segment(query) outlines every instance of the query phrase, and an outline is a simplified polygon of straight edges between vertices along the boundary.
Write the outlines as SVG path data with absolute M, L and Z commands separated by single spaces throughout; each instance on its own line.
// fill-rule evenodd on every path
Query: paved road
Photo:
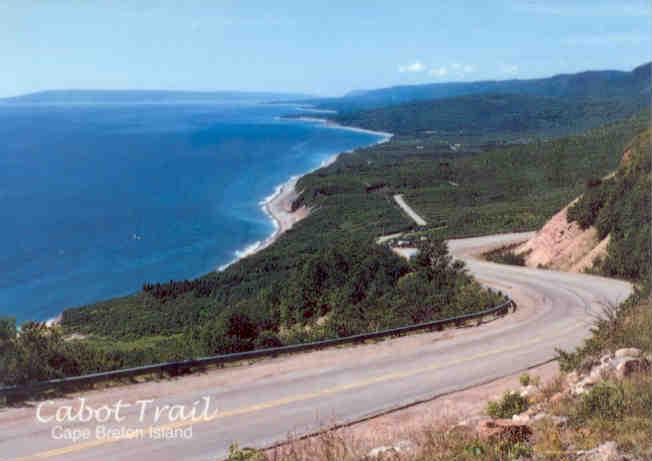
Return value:
M 406 203 L 402 194 L 398 194 L 393 196 L 396 202 L 417 225 L 424 226 L 428 223 Z
M 524 238 L 523 233 L 454 241 L 450 245 L 455 255 L 466 260 L 471 271 L 485 283 L 509 292 L 519 304 L 518 311 L 501 319 L 476 327 L 397 338 L 376 344 L 327 350 L 264 361 L 252 366 L 220 370 L 159 383 L 145 383 L 86 394 L 87 404 L 95 407 L 122 399 L 124 404 L 133 404 L 121 413 L 125 420 L 115 427 L 138 428 L 152 424 L 153 412 L 144 411 L 144 422 L 139 422 L 139 408 L 132 405 L 138 400 L 153 399 L 152 406 L 179 404 L 189 406 L 207 396 L 220 408 L 217 413 L 201 422 L 171 422 L 165 418 L 153 425 L 181 436 L 193 434 L 190 439 L 154 440 L 146 433 L 127 433 L 110 439 L 91 439 L 75 443 L 56 439 L 56 423 L 38 423 L 35 408 L 10 409 L 0 413 L 0 459 L 133 460 L 213 460 L 224 456 L 231 441 L 239 441 L 242 446 L 262 446 L 283 439 L 290 433 L 305 433 L 328 423 L 349 421 L 511 374 L 554 358 L 556 347 L 570 348 L 578 345 L 588 332 L 592 318 L 606 302 L 617 303 L 628 295 L 630 287 L 627 283 L 591 276 L 500 265 L 474 260 L 468 256 L 479 248 Z M 62 405 L 74 403 L 74 399 L 61 399 L 45 406 L 43 415 L 48 418 Z M 98 424 L 64 423 L 65 428 L 93 431 Z

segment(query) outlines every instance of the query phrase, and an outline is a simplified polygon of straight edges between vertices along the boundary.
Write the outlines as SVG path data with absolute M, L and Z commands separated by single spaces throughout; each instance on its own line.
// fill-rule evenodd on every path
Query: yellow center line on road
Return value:
M 146 431 L 165 431 L 182 428 L 198 424 L 202 424 L 217 420 L 265 410 L 289 404 L 313 399 L 365 387 L 384 382 L 411 377 L 419 374 L 464 363 L 491 356 L 521 349 L 526 345 L 535 344 L 544 340 L 563 336 L 579 327 L 586 325 L 582 322 L 576 322 L 574 325 L 552 336 L 546 337 L 541 335 L 534 337 L 528 341 L 514 345 L 488 351 L 445 363 L 426 366 L 418 369 L 381 375 L 353 383 L 323 389 L 316 391 L 269 401 L 218 413 L 209 417 L 190 419 L 153 427 L 145 428 Z M 27 461 L 51 458 L 82 451 L 140 437 L 136 430 L 135 431 L 120 436 L 93 440 L 64 447 L 45 451 L 13 459 L 10 461 Z

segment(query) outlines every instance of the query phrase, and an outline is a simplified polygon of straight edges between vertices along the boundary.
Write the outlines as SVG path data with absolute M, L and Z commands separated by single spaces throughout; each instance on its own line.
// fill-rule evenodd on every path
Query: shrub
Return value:
M 240 448 L 237 443 L 234 443 L 229 446 L 229 453 L 226 461 L 264 461 L 266 458 L 263 452 L 259 450 L 251 448 Z
M 586 229 L 594 224 L 607 199 L 607 189 L 603 183 L 602 187 L 595 187 L 586 189 L 582 197 L 573 204 L 567 211 L 567 221 L 570 222 L 576 221 L 582 229 Z
M 485 254 L 485 258 L 489 261 L 494 262 L 499 264 L 503 264 L 521 266 L 525 266 L 525 260 L 526 254 L 522 253 L 518 254 L 510 250 L 505 248 L 501 248 Z
M 486 411 L 488 415 L 494 418 L 510 418 L 515 415 L 524 412 L 528 407 L 528 402 L 526 398 L 517 393 L 512 391 L 507 391 L 499 401 L 490 401 L 487 405 Z
M 527 373 L 525 373 L 521 375 L 520 374 L 519 381 L 522 386 L 528 386 L 531 382 L 531 378 L 529 374 Z
M 579 420 L 585 420 L 596 417 L 613 420 L 622 418 L 625 408 L 625 394 L 622 384 L 604 381 L 599 383 L 583 396 L 576 415 Z
M 259 349 L 272 348 L 279 347 L 283 345 L 277 334 L 272 331 L 268 330 L 263 330 L 260 334 L 256 339 L 255 344 L 255 349 Z

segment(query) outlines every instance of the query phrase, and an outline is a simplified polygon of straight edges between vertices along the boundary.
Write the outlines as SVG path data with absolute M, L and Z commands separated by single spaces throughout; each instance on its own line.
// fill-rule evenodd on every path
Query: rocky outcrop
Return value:
M 648 358 L 642 356 L 641 351 L 636 348 L 625 348 L 617 350 L 614 354 L 606 354 L 601 357 L 599 361 L 591 365 L 586 373 L 578 374 L 577 372 L 569 373 L 566 377 L 566 382 L 572 395 L 580 395 L 585 393 L 598 383 L 606 379 L 612 379 L 621 380 L 635 373 L 649 372 L 651 368 L 651 364 Z

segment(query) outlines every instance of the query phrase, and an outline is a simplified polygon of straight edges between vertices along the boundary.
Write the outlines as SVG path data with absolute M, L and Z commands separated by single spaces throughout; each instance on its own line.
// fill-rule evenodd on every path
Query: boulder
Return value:
M 563 426 L 567 424 L 569 418 L 566 416 L 554 416 L 555 415 L 551 416 L 552 423 L 556 426 Z
M 641 355 L 641 350 L 637 348 L 621 348 L 623 349 L 619 349 L 614 353 L 615 358 L 634 357 L 640 357 Z
M 531 418 L 531 422 L 536 422 L 544 420 L 549 420 L 555 426 L 562 426 L 568 423 L 568 417 L 564 416 L 560 416 L 550 415 L 544 412 L 539 412 Z
M 578 452 L 579 456 L 577 460 L 582 461 L 623 461 L 625 460 L 624 456 L 619 453 L 617 444 L 612 441 L 608 441 L 591 450 Z
M 529 423 L 532 418 L 530 414 L 524 413 L 520 413 L 522 414 L 517 414 L 512 416 L 512 421 L 523 423 Z
M 478 435 L 480 439 L 485 441 L 494 440 L 507 441 L 511 443 L 523 442 L 528 441 L 532 434 L 532 431 L 528 424 L 519 421 L 515 421 L 507 419 L 492 419 L 479 422 L 478 428 Z
M 619 359 L 615 367 L 615 374 L 618 379 L 622 379 L 627 377 L 635 373 L 641 373 L 650 371 L 650 363 L 647 359 L 643 358 L 624 357 Z
M 406 440 L 402 440 L 390 446 L 381 446 L 374 448 L 367 453 L 367 458 L 375 458 L 394 457 L 400 454 L 406 453 L 410 452 L 414 450 L 414 444 L 411 442 Z
M 579 373 L 578 375 L 577 371 L 572 371 L 566 375 L 566 383 L 568 387 L 572 387 L 574 385 L 579 382 L 580 378 Z
M 596 366 L 600 365 L 600 362 L 594 358 L 590 357 L 586 357 L 581 363 L 578 368 L 580 372 L 580 373 L 584 374 L 589 373 Z
M 535 394 L 537 390 L 536 386 L 532 385 L 528 385 L 528 386 L 523 387 L 520 392 L 521 396 L 526 398 L 530 397 Z
M 600 376 L 595 375 L 593 376 L 589 376 L 583 379 L 571 387 L 571 394 L 576 396 L 581 395 L 585 393 L 601 380 Z

